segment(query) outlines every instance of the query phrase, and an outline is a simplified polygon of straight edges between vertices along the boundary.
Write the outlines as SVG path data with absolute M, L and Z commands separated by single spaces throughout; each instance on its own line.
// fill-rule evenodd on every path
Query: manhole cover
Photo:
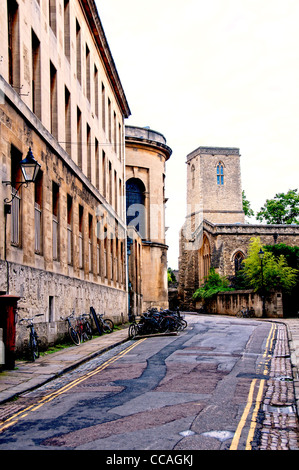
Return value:
M 281 406 L 265 405 L 264 408 L 265 411 L 282 414 L 290 414 L 294 413 L 293 405 L 292 407 L 291 405 L 285 406 Z

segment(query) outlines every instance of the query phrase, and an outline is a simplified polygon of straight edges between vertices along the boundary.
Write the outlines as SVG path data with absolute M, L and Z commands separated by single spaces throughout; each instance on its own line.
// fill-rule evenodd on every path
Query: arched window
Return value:
M 127 224 L 135 227 L 140 234 L 142 239 L 146 239 L 145 226 L 145 187 L 142 181 L 137 178 L 130 178 L 126 183 L 126 218 Z
M 242 265 L 244 258 L 244 254 L 241 252 L 239 251 L 235 254 L 234 259 L 235 274 L 242 269 Z
M 204 234 L 202 250 L 203 262 L 203 276 L 206 277 L 209 275 L 210 268 L 211 264 L 211 257 L 210 244 L 208 239 Z
M 224 183 L 224 166 L 222 162 L 219 162 L 217 166 L 217 185 L 223 185 Z

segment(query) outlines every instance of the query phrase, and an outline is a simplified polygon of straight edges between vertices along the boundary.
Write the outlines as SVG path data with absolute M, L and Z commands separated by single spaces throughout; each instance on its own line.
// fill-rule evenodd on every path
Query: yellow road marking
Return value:
M 237 450 L 238 444 L 240 439 L 241 433 L 246 422 L 250 409 L 252 405 L 254 388 L 256 383 L 257 379 L 252 380 L 250 388 L 246 406 L 244 410 L 233 439 L 230 448 L 230 450 Z
M 249 431 L 246 445 L 245 450 L 250 450 L 253 448 L 252 447 L 251 443 L 253 439 L 256 426 L 256 419 L 257 415 L 261 402 L 262 398 L 265 379 L 262 379 L 260 382 L 256 403 L 253 413 L 251 423 L 250 429 Z
M 245 425 L 251 408 L 253 403 L 253 398 L 254 390 L 257 380 L 258 379 L 253 379 L 251 383 L 248 396 L 246 405 L 236 431 L 233 438 L 230 448 L 230 450 L 237 450 L 242 431 Z M 251 444 L 254 434 L 256 426 L 256 417 L 260 406 L 262 401 L 263 392 L 265 383 L 265 379 L 261 379 L 259 385 L 257 396 L 255 403 L 255 405 L 250 423 L 250 427 L 247 438 L 246 445 L 246 450 L 251 450 Z M 270 352 L 272 349 L 274 339 L 277 326 L 272 324 L 266 343 L 265 350 L 263 354 L 263 358 L 270 357 Z M 263 376 L 268 373 L 268 361 L 264 366 Z
M 26 408 L 16 413 L 6 420 L 0 427 L 0 432 L 17 423 L 21 419 L 28 415 L 28 413 L 36 410 L 42 406 L 46 403 L 48 403 L 60 395 L 68 391 L 72 388 L 76 386 L 87 379 L 100 372 L 124 356 L 128 353 L 139 344 L 147 339 L 145 338 L 138 341 L 114 357 L 108 360 L 100 366 L 88 373 L 81 377 L 74 380 L 68 384 L 57 390 L 43 397 L 37 404 L 33 404 Z

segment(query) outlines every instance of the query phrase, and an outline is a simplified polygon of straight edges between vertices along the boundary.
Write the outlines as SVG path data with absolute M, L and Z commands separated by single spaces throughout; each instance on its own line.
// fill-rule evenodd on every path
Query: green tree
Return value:
M 243 209 L 245 216 L 249 217 L 254 216 L 254 212 L 251 208 L 250 206 L 250 202 L 247 200 L 244 189 L 242 192 L 242 199 Z
M 277 193 L 273 199 L 267 199 L 264 205 L 257 214 L 257 219 L 261 221 L 265 220 L 269 224 L 299 224 L 299 195 L 297 192 L 297 188 L 293 190 L 289 190 L 286 194 L 282 193 Z
M 295 269 L 299 269 L 299 247 L 297 246 L 290 246 L 283 243 L 277 243 L 279 244 L 271 245 L 267 245 L 263 248 L 268 251 L 272 252 L 275 256 L 284 255 L 289 266 L 295 268 Z
M 197 289 L 193 295 L 193 299 L 200 299 L 204 300 L 204 299 L 208 300 L 214 296 L 219 292 L 228 291 L 234 289 L 229 288 L 229 282 L 227 278 L 216 273 L 214 268 L 211 268 L 209 274 L 205 279 L 204 283 Z
M 168 284 L 173 283 L 177 282 L 176 277 L 172 269 L 170 268 L 167 269 Z
M 251 239 L 248 251 L 248 255 L 244 262 L 244 273 L 249 285 L 256 291 L 262 290 L 264 288 L 266 291 L 280 289 L 284 292 L 290 292 L 295 285 L 297 281 L 299 271 L 289 266 L 284 255 L 275 256 L 272 252 L 264 250 L 263 267 L 263 271 L 261 265 L 261 261 L 258 254 L 262 247 L 259 236 Z
M 291 246 L 281 243 L 271 245 L 267 245 L 264 247 L 266 251 L 272 252 L 275 256 L 284 255 L 289 266 L 298 270 L 299 270 L 299 246 Z M 299 298 L 298 294 L 299 290 L 299 274 L 297 277 L 297 281 L 292 290 L 284 294 L 283 303 L 285 312 L 290 316 L 296 315 L 299 311 Z

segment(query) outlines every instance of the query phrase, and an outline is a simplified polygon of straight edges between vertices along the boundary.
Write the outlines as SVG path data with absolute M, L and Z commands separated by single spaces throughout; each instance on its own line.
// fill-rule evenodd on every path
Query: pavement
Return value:
M 30 391 L 42 385 L 75 368 L 85 362 L 128 340 L 128 327 L 114 330 L 112 333 L 94 337 L 93 339 L 82 343 L 78 346 L 74 345 L 63 349 L 57 352 L 40 356 L 35 362 L 27 361 L 16 361 L 14 370 L 3 370 L 0 374 L 0 404 L 13 399 L 25 392 Z
M 75 368 L 85 362 L 128 340 L 128 327 L 123 327 L 109 334 L 98 336 L 78 346 L 72 346 L 51 354 L 43 355 L 34 362 L 16 361 L 14 370 L 3 370 L 0 374 L 0 405 L 40 386 Z M 288 416 L 287 419 L 292 420 L 283 425 L 271 422 L 263 435 L 265 443 L 263 449 L 284 449 L 275 442 L 275 427 L 294 430 L 287 433 L 286 441 L 290 441 L 294 435 L 293 439 L 296 443 L 293 448 L 298 449 L 299 443 L 298 439 L 299 395 L 299 318 L 267 319 L 261 321 L 269 321 L 285 325 L 281 342 L 278 337 L 276 354 L 273 358 L 274 376 L 279 377 L 285 375 L 291 375 L 285 373 L 286 360 L 290 365 L 293 386 L 291 392 L 293 398 L 291 402 L 295 401 L 295 417 Z M 281 382 L 279 394 L 279 404 L 288 403 L 288 398 L 282 396 L 290 386 L 289 382 Z M 277 401 L 276 392 L 278 381 L 274 380 L 274 390 L 269 392 L 272 396 L 269 402 Z M 269 413 L 269 420 L 273 419 L 274 414 Z

